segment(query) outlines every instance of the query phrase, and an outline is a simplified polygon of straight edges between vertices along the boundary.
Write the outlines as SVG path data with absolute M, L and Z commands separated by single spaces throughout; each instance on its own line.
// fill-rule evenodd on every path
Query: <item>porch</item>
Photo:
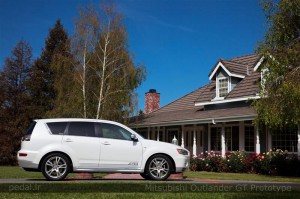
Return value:
M 171 143 L 174 137 L 178 140 L 178 145 L 187 149 L 193 156 L 198 155 L 206 151 L 214 151 L 221 154 L 224 158 L 226 152 L 239 150 L 248 153 L 258 153 L 265 152 L 273 148 L 278 148 L 289 151 L 289 153 L 294 153 L 300 155 L 300 130 L 294 129 L 290 131 L 278 132 L 272 132 L 264 126 L 260 127 L 254 126 L 252 120 L 219 122 L 212 119 L 212 123 L 198 123 L 192 124 L 170 125 L 155 125 L 139 127 L 140 128 L 133 128 L 144 137 L 148 139 Z

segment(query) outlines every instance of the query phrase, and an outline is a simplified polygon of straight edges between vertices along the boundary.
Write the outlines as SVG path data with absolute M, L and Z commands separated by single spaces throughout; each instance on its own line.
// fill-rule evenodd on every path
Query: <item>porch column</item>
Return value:
M 300 124 L 297 125 L 298 129 L 298 140 L 297 149 L 298 159 L 300 159 Z
M 185 148 L 184 147 L 184 125 L 182 125 L 182 132 L 181 143 L 181 147 Z
M 208 124 L 208 141 L 207 139 L 208 143 L 207 148 L 208 146 L 207 150 L 210 151 L 211 151 L 211 131 L 210 124 Z
M 239 149 L 240 151 L 244 151 L 245 149 L 245 126 L 244 121 L 240 121 L 239 124 Z
M 194 124 L 193 133 L 193 156 L 194 156 L 198 155 L 196 154 L 197 152 L 196 153 L 197 148 L 196 143 L 196 128 Z
M 150 139 L 150 127 L 148 127 L 148 136 L 147 134 L 149 141 Z
M 157 141 L 161 141 L 159 140 L 160 130 L 160 126 L 158 126 L 157 129 L 158 133 L 157 134 Z
M 225 146 L 226 148 L 225 143 L 225 123 L 222 123 L 221 134 L 221 154 L 224 159 L 225 156 Z
M 260 140 L 259 131 L 259 127 L 257 123 L 256 130 L 256 151 L 255 151 L 258 155 L 260 152 Z

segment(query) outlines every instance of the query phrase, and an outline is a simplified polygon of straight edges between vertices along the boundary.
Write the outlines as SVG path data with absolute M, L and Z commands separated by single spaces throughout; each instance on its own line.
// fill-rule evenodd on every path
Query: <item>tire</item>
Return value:
M 149 179 L 159 181 L 166 180 L 170 175 L 173 168 L 172 162 L 171 161 L 168 157 L 164 155 L 159 154 L 151 157 L 147 162 L 145 170 L 145 173 Z
M 41 170 L 44 176 L 47 180 L 54 181 L 59 181 L 64 179 L 68 174 L 70 170 L 70 164 L 71 166 L 69 159 L 64 155 L 60 153 L 54 153 L 46 156 L 46 157 L 43 161 L 41 166 Z
M 142 177 L 147 180 L 150 180 L 149 176 L 145 173 L 140 173 L 141 177 Z

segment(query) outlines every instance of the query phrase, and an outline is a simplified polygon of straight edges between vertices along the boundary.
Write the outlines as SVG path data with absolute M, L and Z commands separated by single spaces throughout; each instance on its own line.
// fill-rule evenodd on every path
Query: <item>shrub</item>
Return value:
M 239 151 L 227 152 L 225 158 L 218 154 L 213 151 L 209 152 L 202 153 L 196 157 L 192 157 L 191 160 L 190 169 L 193 171 L 204 171 L 221 172 L 225 172 L 244 173 L 242 172 L 273 175 L 296 176 L 300 176 L 300 161 L 296 155 L 288 156 L 288 152 L 280 149 L 273 149 L 266 153 L 262 153 L 258 154 L 255 153 L 247 157 L 247 154 L 243 151 Z
M 246 153 L 243 151 L 233 151 L 235 152 L 227 153 L 226 156 L 226 160 L 224 161 L 224 165 L 226 169 L 226 171 L 235 173 L 239 173 L 246 172 Z

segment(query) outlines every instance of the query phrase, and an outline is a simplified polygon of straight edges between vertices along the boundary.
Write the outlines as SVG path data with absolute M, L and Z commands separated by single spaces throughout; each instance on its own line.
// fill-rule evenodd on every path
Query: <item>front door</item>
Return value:
M 141 168 L 142 158 L 142 146 L 140 142 L 131 140 L 131 133 L 125 129 L 119 126 L 113 124 L 105 123 L 101 123 L 100 128 L 100 144 L 101 148 L 100 159 L 100 168 L 107 171 L 112 170 L 135 170 Z

